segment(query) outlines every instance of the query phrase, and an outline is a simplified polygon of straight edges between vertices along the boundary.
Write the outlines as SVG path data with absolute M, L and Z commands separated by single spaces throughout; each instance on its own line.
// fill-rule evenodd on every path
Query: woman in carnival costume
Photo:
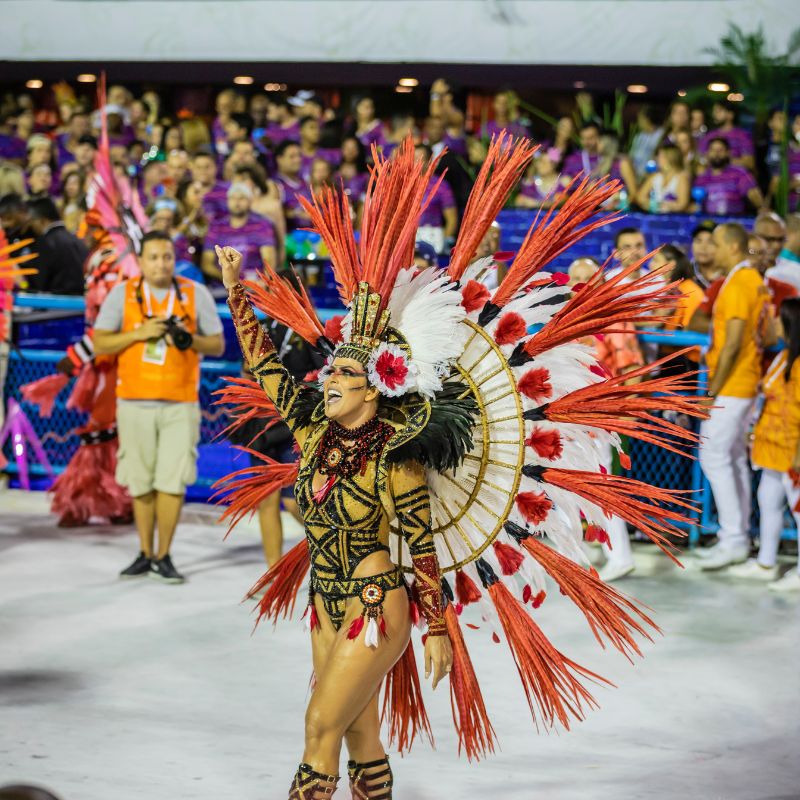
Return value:
M 548 574 L 585 615 L 596 638 L 609 641 L 628 657 L 640 651 L 634 637 L 656 627 L 636 604 L 600 581 L 582 552 L 583 519 L 598 532 L 613 511 L 665 548 L 690 506 L 678 493 L 605 473 L 601 466 L 605 446 L 619 447 L 621 433 L 674 447 L 676 439 L 691 443 L 695 435 L 651 413 L 665 407 L 703 416 L 687 377 L 645 379 L 633 388 L 605 374 L 581 339 L 624 321 L 637 322 L 674 301 L 660 275 L 649 274 L 623 285 L 638 263 L 606 282 L 594 280 L 572 296 L 544 266 L 588 232 L 610 220 L 591 217 L 619 188 L 618 181 L 575 180 L 563 205 L 533 225 L 501 285 L 492 294 L 472 277 L 486 266 L 472 260 L 480 242 L 536 150 L 525 140 L 510 142 L 502 133 L 493 143 L 470 198 L 448 269 L 409 270 L 424 196 L 437 162 L 416 164 L 410 139 L 387 161 L 377 153 L 365 200 L 360 243 L 355 241 L 347 198 L 328 188 L 304 206 L 329 249 L 346 317 L 322 327 L 303 291 L 294 291 L 267 266 L 261 284 L 239 281 L 241 258 L 232 248 L 216 248 L 243 356 L 264 393 L 259 398 L 256 385 L 228 387 L 226 399 L 245 398 L 265 415 L 278 413 L 290 427 L 301 451 L 295 490 L 307 537 L 281 558 L 250 591 L 261 592 L 260 619 L 289 615 L 310 566 L 307 616 L 316 684 L 306 714 L 305 751 L 288 793 L 291 800 L 319 800 L 335 793 L 342 743 L 349 752 L 348 774 L 353 798 L 386 800 L 392 796 L 392 772 L 380 735 L 382 719 L 401 753 L 422 733 L 431 736 L 409 633 L 423 619 L 425 671 L 435 685 L 447 675 L 460 746 L 471 760 L 494 750 L 495 738 L 457 616 L 474 602 L 511 649 L 534 720 L 567 726 L 595 702 L 581 680 L 604 680 L 563 655 L 549 642 L 528 609 L 541 606 Z M 316 386 L 292 381 L 255 315 L 253 304 L 329 355 Z M 262 492 L 274 490 L 273 465 L 266 463 L 230 477 L 227 516 L 232 524 L 257 506 Z

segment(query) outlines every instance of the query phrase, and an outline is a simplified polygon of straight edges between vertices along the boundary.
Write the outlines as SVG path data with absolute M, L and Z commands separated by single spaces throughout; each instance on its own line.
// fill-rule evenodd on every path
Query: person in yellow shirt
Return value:
M 725 277 L 714 304 L 710 319 L 711 344 L 706 359 L 709 377 L 709 417 L 701 425 L 700 463 L 713 493 L 719 520 L 718 542 L 714 547 L 696 552 L 703 569 L 717 569 L 748 560 L 750 546 L 749 525 L 751 506 L 751 477 L 746 443 L 751 414 L 761 376 L 761 362 L 765 320 L 769 295 L 761 275 L 748 261 L 748 234 L 740 224 L 728 223 L 716 226 L 713 234 L 716 250 L 716 264 Z M 707 330 L 709 326 L 699 308 L 692 317 L 690 327 L 696 330 Z
M 730 569 L 727 573 L 739 578 L 751 580 L 769 581 L 768 589 L 779 592 L 800 592 L 800 563 L 778 580 L 777 556 L 787 503 L 794 516 L 796 526 L 800 529 L 800 410 L 800 298 L 794 297 L 785 300 L 781 306 L 780 315 L 787 346 L 773 360 L 762 382 L 763 406 L 754 430 L 751 457 L 752 465 L 761 471 L 758 495 L 760 518 L 760 545 L 757 557 Z

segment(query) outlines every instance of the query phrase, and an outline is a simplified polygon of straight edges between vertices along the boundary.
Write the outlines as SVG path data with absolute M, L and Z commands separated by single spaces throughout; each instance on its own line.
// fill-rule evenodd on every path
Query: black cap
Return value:
M 79 144 L 87 144 L 92 146 L 95 150 L 98 149 L 98 142 L 96 137 L 90 134 L 83 134 L 79 140 Z
M 692 231 L 691 238 L 693 240 L 701 233 L 705 232 L 708 233 L 712 233 L 716 227 L 717 223 L 712 220 L 705 220 L 697 225 Z

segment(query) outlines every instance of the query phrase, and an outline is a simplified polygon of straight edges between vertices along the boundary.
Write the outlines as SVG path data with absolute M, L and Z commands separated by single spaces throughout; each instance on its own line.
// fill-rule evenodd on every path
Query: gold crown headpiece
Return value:
M 378 293 L 370 291 L 369 285 L 365 282 L 360 282 L 352 306 L 352 325 L 349 340 L 341 345 L 336 350 L 336 357 L 351 358 L 366 365 L 373 350 L 387 337 L 390 314 L 387 309 L 381 310 L 381 297 Z

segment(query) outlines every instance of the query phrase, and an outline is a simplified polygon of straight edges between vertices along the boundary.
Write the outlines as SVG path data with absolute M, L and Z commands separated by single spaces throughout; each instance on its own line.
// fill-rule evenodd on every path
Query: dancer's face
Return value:
M 364 365 L 354 359 L 336 358 L 331 367 L 331 373 L 324 383 L 325 414 L 328 418 L 336 420 L 345 425 L 348 420 L 358 419 L 363 415 L 366 405 L 376 403 L 378 391 L 368 383 Z

